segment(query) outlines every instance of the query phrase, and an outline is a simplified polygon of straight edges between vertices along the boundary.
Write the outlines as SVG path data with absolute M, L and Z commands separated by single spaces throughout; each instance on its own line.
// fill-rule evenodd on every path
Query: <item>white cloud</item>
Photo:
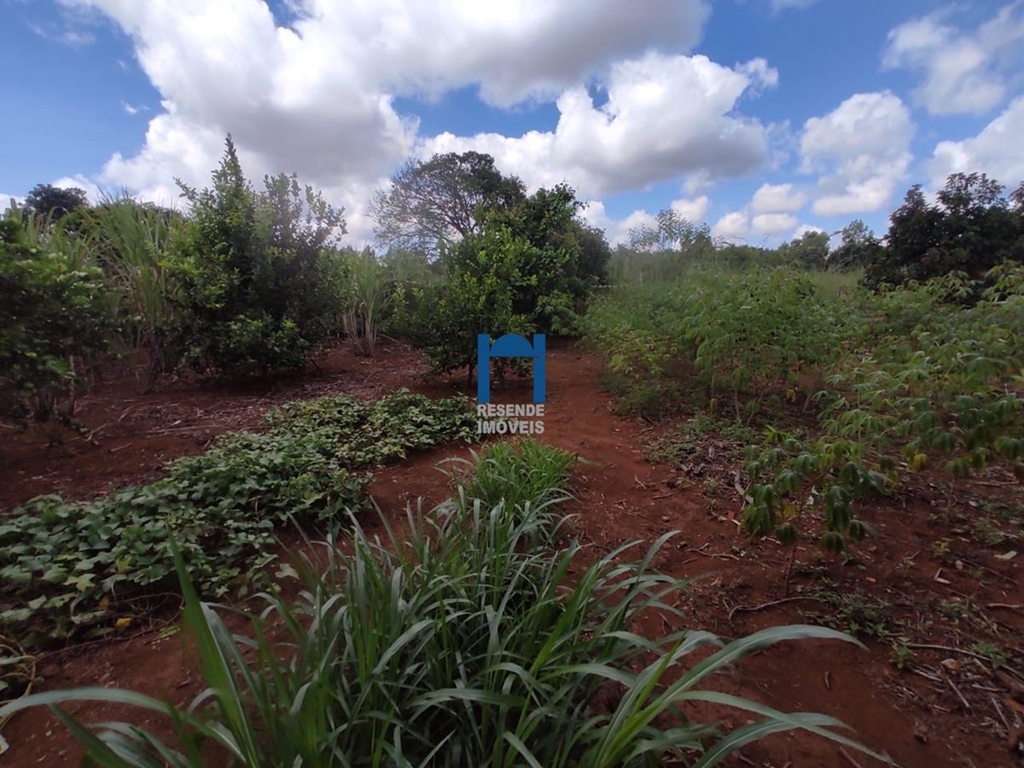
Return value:
M 52 182 L 52 186 L 63 189 L 72 188 L 78 188 L 84 191 L 91 203 L 97 203 L 103 196 L 103 189 L 92 181 L 81 175 L 77 175 L 72 177 L 62 177 Z
M 927 167 L 934 187 L 942 187 L 948 174 L 958 172 L 984 172 L 1012 189 L 1024 180 L 1024 154 L 1021 150 L 1021 138 L 1024 134 L 1024 95 L 1013 100 L 1003 113 L 994 119 L 976 136 L 960 141 L 942 141 L 936 147 Z
M 11 207 L 12 203 L 16 206 L 20 206 L 24 201 L 24 197 L 22 196 L 5 193 L 0 193 L 0 213 L 6 211 Z
M 775 185 L 764 183 L 755 193 L 751 201 L 751 209 L 756 213 L 780 213 L 795 212 L 804 206 L 807 200 L 806 195 L 793 189 L 793 184 L 789 183 Z
M 804 235 L 810 233 L 822 233 L 826 231 L 820 227 L 811 224 L 803 223 L 796 227 L 793 233 L 792 239 L 799 239 Z
M 883 66 L 890 68 L 905 68 L 923 73 L 923 83 L 913 91 L 913 100 L 935 115 L 983 113 L 1000 103 L 1008 92 L 1006 70 L 1020 55 L 1024 38 L 1024 13 L 1020 12 L 1023 6 L 1019 1 L 1004 5 L 992 19 L 972 31 L 959 30 L 946 22 L 950 14 L 949 8 L 909 21 L 889 32 L 887 47 L 883 56 Z
M 658 54 L 657 50 L 685 51 L 697 42 L 709 11 L 707 0 L 649 0 L 641 13 L 617 0 L 566 0 L 557 4 L 517 0 L 485 5 L 472 0 L 443 0 L 440 6 L 412 0 L 353 0 L 342 5 L 330 0 L 289 0 L 289 26 L 279 26 L 264 0 L 148 0 L 59 0 L 66 8 L 104 13 L 132 38 L 136 61 L 162 96 L 162 112 L 150 120 L 144 147 L 134 156 L 113 155 L 95 181 L 105 186 L 121 187 L 164 202 L 177 200 L 176 176 L 191 184 L 206 184 L 222 153 L 224 134 L 232 133 L 248 175 L 288 171 L 338 196 L 331 201 L 347 206 L 351 230 L 370 232 L 360 221 L 373 190 L 409 155 L 473 148 L 492 153 L 503 170 L 521 175 L 532 186 L 567 181 L 588 198 L 680 177 L 703 184 L 749 172 L 768 159 L 768 128 L 737 111 L 738 100 L 778 84 L 778 73 L 761 58 L 730 68 L 700 56 Z M 396 111 L 395 97 L 431 98 L 464 86 L 477 87 L 484 101 L 500 107 L 554 99 L 561 114 L 555 129 L 511 137 L 494 134 L 423 137 L 416 118 Z M 583 83 L 603 88 L 608 101 L 595 103 Z
M 149 109 L 144 106 L 136 106 L 122 100 L 121 105 L 124 110 L 128 115 L 133 116 L 138 114 L 143 111 L 147 111 Z
M 704 195 L 694 199 L 678 199 L 673 201 L 670 205 L 670 209 L 677 213 L 680 217 L 691 223 L 700 224 L 704 222 L 710 202 L 708 196 Z
M 723 239 L 727 241 L 740 241 L 745 239 L 750 231 L 750 223 L 747 213 L 742 211 L 736 211 L 724 214 L 712 227 L 711 232 L 714 237 Z
M 821 173 L 813 211 L 819 215 L 837 216 L 878 210 L 889 202 L 897 186 L 904 181 L 912 159 L 910 144 L 914 130 L 909 111 L 898 97 L 888 91 L 852 95 L 832 112 L 822 117 L 811 118 L 805 124 L 801 138 L 801 173 Z
M 736 103 L 747 90 L 768 86 L 775 80 L 774 70 L 760 65 L 730 69 L 701 56 L 668 56 L 649 54 L 642 58 L 614 64 L 605 82 L 609 101 L 599 107 L 581 85 L 564 91 L 555 103 L 561 114 L 554 132 L 531 131 L 517 138 L 491 133 L 462 138 L 446 132 L 422 143 L 419 154 L 473 150 L 490 153 L 502 169 L 520 176 L 531 188 L 568 180 L 585 198 L 614 193 L 689 174 L 709 179 L 743 175 L 764 163 L 768 157 L 767 129 L 757 121 L 735 114 Z
M 751 229 L 754 234 L 759 235 L 773 235 L 792 229 L 797 226 L 798 222 L 797 218 L 791 214 L 787 213 L 767 213 L 753 216 L 751 223 Z

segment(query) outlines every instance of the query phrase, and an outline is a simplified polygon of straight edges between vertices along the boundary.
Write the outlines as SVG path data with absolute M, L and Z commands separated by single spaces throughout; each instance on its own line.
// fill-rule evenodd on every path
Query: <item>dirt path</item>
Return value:
M 781 599 L 787 552 L 771 542 L 752 546 L 729 515 L 738 516 L 739 500 L 730 487 L 713 489 L 692 482 L 677 489 L 678 470 L 646 461 L 644 447 L 653 433 L 636 422 L 612 415 L 610 398 L 599 389 L 601 362 L 570 347 L 556 346 L 548 354 L 548 397 L 544 439 L 581 455 L 576 501 L 571 505 L 580 535 L 594 557 L 630 540 L 649 544 L 668 530 L 680 531 L 657 560 L 657 567 L 678 577 L 699 577 L 686 601 L 688 626 L 735 636 L 780 623 L 806 623 L 800 612 L 814 601 L 789 601 L 757 611 L 742 611 Z M 84 441 L 59 460 L 27 438 L 0 475 L 1 501 L 13 502 L 62 487 L 80 496 L 151 477 L 160 461 L 201 450 L 210 437 L 223 429 L 253 426 L 266 406 L 296 397 L 342 391 L 373 395 L 403 385 L 438 397 L 463 391 L 461 381 L 421 382 L 413 377 L 424 368 L 419 357 L 400 347 L 389 347 L 372 366 L 337 353 L 321 378 L 261 393 L 161 393 L 126 405 L 109 392 L 83 407 L 83 416 L 93 429 L 114 417 L 119 425 L 97 436 L 98 446 Z M 773 649 L 744 662 L 736 673 L 718 679 L 715 686 L 786 710 L 826 712 L 847 722 L 860 739 L 907 767 L 1014 765 L 995 727 L 978 728 L 997 713 L 963 709 L 952 689 L 937 695 L 933 681 L 894 669 L 888 644 L 872 643 L 869 651 L 836 643 L 794 643 Z M 1022 591 L 1018 566 L 986 558 L 984 565 L 997 575 L 981 580 L 957 571 L 946 586 L 932 580 L 939 558 L 928 547 L 937 535 L 922 523 L 930 508 L 922 505 L 905 509 L 879 507 L 865 513 L 881 534 L 862 549 L 859 565 L 823 558 L 810 544 L 799 550 L 795 584 L 813 585 L 817 579 L 878 595 L 916 583 L 915 600 L 925 605 L 954 591 L 984 602 L 1019 603 Z M 81 648 L 41 662 L 42 688 L 95 684 L 128 687 L 183 703 L 196 694 L 200 686 L 178 634 L 162 637 L 154 630 L 142 636 Z M 435 467 L 438 461 L 466 450 L 436 450 L 378 473 L 370 491 L 386 514 L 397 517 L 418 496 L 433 504 L 448 496 L 448 481 Z M 76 764 L 78 750 L 53 717 L 40 711 L 16 718 L 3 731 L 12 748 L 0 761 L 11 766 Z M 833 744 L 802 734 L 779 736 L 745 751 L 745 760 L 730 764 L 766 766 L 855 766 Z M 492 391 L 495 402 L 529 402 L 530 382 L 520 381 Z M 121 707 L 76 707 L 71 710 L 98 721 L 129 716 Z M 118 418 L 129 407 L 161 417 L 158 435 L 150 423 Z M 999 617 L 1020 633 L 1020 614 Z M 877 763 L 846 750 L 864 768 Z M 166 431 L 183 426 L 195 430 L 182 437 Z M 949 654 L 936 653 L 927 657 L 937 663 Z M 918 549 L 907 568 L 897 566 Z M 745 723 L 743 715 L 732 717 L 733 726 Z

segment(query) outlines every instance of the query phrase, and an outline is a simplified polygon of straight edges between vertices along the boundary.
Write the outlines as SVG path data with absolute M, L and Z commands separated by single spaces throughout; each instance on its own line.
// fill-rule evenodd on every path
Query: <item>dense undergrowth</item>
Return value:
M 792 542 L 808 516 L 824 522 L 823 545 L 837 551 L 868 532 L 854 512 L 857 500 L 893 490 L 902 475 L 938 465 L 952 481 L 1001 462 L 1021 477 L 1024 451 L 1024 274 L 1020 266 L 1007 264 L 990 271 L 983 280 L 989 287 L 976 297 L 976 282 L 961 274 L 874 294 L 858 289 L 823 288 L 812 275 L 785 269 L 722 273 L 693 270 L 684 281 L 621 287 L 598 303 L 586 318 L 588 336 L 608 357 L 612 386 L 624 395 L 623 405 L 648 418 L 679 408 L 677 393 L 689 388 L 687 406 L 759 428 L 763 436 L 751 446 L 744 521 L 748 531 Z
M 99 764 L 107 766 L 411 766 L 462 767 L 659 766 L 668 758 L 681 765 L 712 766 L 737 748 L 776 732 L 800 728 L 857 748 L 835 729 L 841 723 L 823 715 L 786 713 L 709 688 L 713 676 L 749 653 L 781 641 L 811 637 L 853 641 L 841 632 L 808 626 L 778 627 L 727 643 L 705 632 L 684 629 L 654 642 L 634 632 L 641 613 L 677 614 L 670 598 L 686 585 L 650 569 L 666 535 L 632 562 L 633 545 L 622 546 L 567 582 L 580 544 L 567 541 L 567 521 L 560 509 L 573 457 L 538 443 L 492 445 L 461 474 L 455 498 L 430 512 L 409 508 L 407 529 L 396 535 L 384 516 L 385 541 L 367 535 L 354 518 L 350 545 L 341 550 L 333 536 L 301 559 L 304 589 L 294 604 L 271 592 L 254 596 L 262 607 L 245 614 L 251 625 L 246 635 L 233 635 L 221 618 L 223 610 L 199 601 L 181 557 L 177 565 L 186 600 L 185 620 L 198 647 L 202 676 L 210 687 L 184 710 L 135 693 L 97 688 L 36 694 L 0 709 L 0 716 L 49 703 Z M 167 715 L 176 739 L 167 744 L 145 730 L 122 723 L 87 727 L 60 706 L 74 700 L 121 702 Z M 689 718 L 686 706 L 697 701 L 739 708 L 758 719 L 729 733 Z
M 343 395 L 290 403 L 268 415 L 266 431 L 227 434 L 205 453 L 171 462 L 165 477 L 149 485 L 117 490 L 95 501 L 69 501 L 54 495 L 38 497 L 0 521 L 0 634 L 14 635 L 27 647 L 70 636 L 96 636 L 112 631 L 115 624 L 141 612 L 150 597 L 176 588 L 174 565 L 168 543 L 172 537 L 178 544 L 190 578 L 205 596 L 244 595 L 253 583 L 267 583 L 267 568 L 277 557 L 276 528 L 291 520 L 322 527 L 348 522 L 348 514 L 366 506 L 365 488 L 374 467 L 406 457 L 410 451 L 473 437 L 474 420 L 467 400 L 433 400 L 401 390 L 372 403 Z

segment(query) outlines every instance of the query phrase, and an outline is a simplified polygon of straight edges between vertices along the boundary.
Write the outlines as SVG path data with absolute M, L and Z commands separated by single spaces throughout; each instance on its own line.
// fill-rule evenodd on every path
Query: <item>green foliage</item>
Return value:
M 358 525 L 345 554 L 333 539 L 301 568 L 305 586 L 294 606 L 274 594 L 261 596 L 267 607 L 250 618 L 249 636 L 233 635 L 214 608 L 199 602 L 181 558 L 176 561 L 186 600 L 185 618 L 198 644 L 201 672 L 209 687 L 188 709 L 178 709 L 132 692 L 96 688 L 35 694 L 0 709 L 0 716 L 39 705 L 51 705 L 100 766 L 198 766 L 214 744 L 236 765 L 507 767 L 524 765 L 553 767 L 663 766 L 666 756 L 692 766 L 713 766 L 737 748 L 771 734 L 799 728 L 854 748 L 864 748 L 832 729 L 842 723 L 822 715 L 785 713 L 707 688 L 708 679 L 750 653 L 782 641 L 809 638 L 856 641 L 832 630 L 806 626 L 779 627 L 726 643 L 708 633 L 684 629 L 654 643 L 632 631 L 642 614 L 679 615 L 669 604 L 684 584 L 651 571 L 651 564 L 668 537 L 661 538 L 639 561 L 622 562 L 633 544 L 609 553 L 574 579 L 571 591 L 564 583 L 581 547 L 577 543 L 549 552 L 564 521 L 553 505 L 553 488 L 537 488 L 538 493 L 513 510 L 507 503 L 491 507 L 465 496 L 428 514 L 410 511 L 407 529 L 397 536 L 382 516 L 387 540 L 370 539 Z M 173 748 L 139 727 L 106 723 L 97 734 L 59 707 L 72 700 L 120 702 L 167 715 L 177 734 Z M 692 701 L 737 708 L 759 719 L 726 735 L 713 726 L 691 720 L 681 707 Z
M 608 355 L 610 370 L 629 377 L 639 386 L 664 377 L 694 371 L 706 386 L 709 399 L 716 400 L 723 391 L 731 395 L 738 416 L 744 396 L 753 395 L 753 408 L 774 387 L 791 386 L 800 374 L 826 367 L 838 348 L 837 315 L 807 277 L 781 269 L 735 274 L 695 273 L 687 284 L 627 288 L 599 302 L 589 311 L 584 325 L 587 335 Z
M 346 254 L 345 263 L 348 279 L 343 297 L 342 312 L 342 323 L 346 333 L 359 353 L 368 356 L 373 356 L 382 323 L 386 320 L 388 311 L 394 298 L 385 266 L 379 262 L 368 246 L 359 254 L 353 253 Z
M 944 469 L 951 482 L 999 462 L 1024 478 L 1024 399 L 1020 395 L 1024 363 L 1024 268 L 1009 261 L 981 276 L 982 293 L 969 275 L 956 274 L 875 294 L 854 290 L 823 275 L 784 270 L 718 274 L 692 270 L 688 282 L 621 287 L 593 305 L 585 321 L 588 338 L 606 353 L 621 407 L 650 416 L 672 411 L 674 394 L 695 378 L 707 387 L 706 408 L 720 416 L 719 399 L 731 394 L 737 421 L 799 418 L 799 431 L 776 424 L 763 439 L 746 440 L 754 449 L 749 466 L 745 528 L 754 535 L 772 535 L 790 543 L 810 522 L 822 528 L 822 544 L 831 551 L 842 550 L 868 533 L 854 511 L 859 500 L 892 490 L 903 474 L 934 466 Z
M 269 429 L 263 432 L 229 434 L 206 453 L 172 462 L 165 478 L 145 487 L 129 487 L 92 502 L 68 502 L 56 496 L 38 497 L 0 522 L 0 628 L 13 628 L 28 643 L 85 631 L 108 632 L 119 608 L 173 587 L 173 565 L 167 543 L 172 537 L 179 543 L 192 580 L 208 595 L 243 594 L 252 581 L 265 581 L 264 568 L 276 558 L 275 526 L 292 518 L 325 524 L 361 507 L 371 468 L 406 456 L 408 451 L 472 437 L 475 421 L 467 402 L 460 400 L 431 400 L 402 390 L 370 404 L 345 395 L 289 404 L 268 416 Z
M 346 231 L 342 211 L 332 208 L 312 187 L 301 189 L 295 176 L 267 177 L 262 192 L 256 193 L 244 176 L 230 136 L 221 166 L 213 175 L 213 187 L 201 191 L 179 184 L 192 207 L 189 222 L 171 246 L 173 273 L 180 286 L 177 302 L 180 314 L 177 335 L 187 362 L 197 369 L 239 375 L 305 365 L 307 349 L 333 331 L 342 299 L 344 271 L 334 247 L 337 237 Z
M 564 489 L 577 456 L 563 450 L 532 439 L 522 439 L 498 442 L 488 446 L 478 455 L 474 453 L 471 460 L 453 459 L 449 462 L 457 468 L 448 474 L 456 480 L 461 498 L 479 500 L 487 509 L 503 505 L 510 510 L 521 509 L 529 505 L 560 503 L 570 498 Z
M 530 196 L 509 197 L 504 203 L 477 210 L 471 226 L 465 225 L 460 239 L 449 238 L 440 249 L 445 276 L 444 285 L 398 286 L 401 299 L 392 324 L 416 346 L 429 354 L 436 372 L 447 372 L 466 367 L 471 381 L 476 359 L 476 334 L 535 333 L 576 334 L 578 317 L 593 289 L 606 281 L 610 251 L 602 233 L 583 225 L 577 216 L 581 205 L 572 189 L 562 184 L 552 189 L 541 189 Z
M 436 155 L 425 161 L 410 161 L 395 174 L 388 190 L 379 192 L 371 205 L 372 213 L 377 223 L 376 239 L 390 249 L 411 250 L 434 256 L 463 239 L 479 233 L 485 216 L 490 212 L 510 207 L 525 198 L 525 187 L 517 177 L 504 175 L 497 169 L 491 156 L 471 151 L 461 154 L 451 153 Z
M 840 245 L 828 255 L 827 262 L 828 268 L 845 272 L 860 269 L 871 263 L 877 262 L 884 255 L 884 248 L 864 222 L 859 219 L 852 222 L 842 230 Z
M 167 253 L 169 243 L 183 224 L 185 218 L 177 212 L 137 202 L 127 195 L 103 200 L 98 206 L 87 209 L 74 217 L 73 223 L 81 237 L 92 245 L 113 289 L 118 294 L 123 330 L 133 351 L 147 351 L 151 362 L 148 385 L 152 385 L 160 373 L 173 370 L 182 352 L 171 347 L 171 336 L 175 328 L 178 287 L 173 277 Z
M 778 250 L 779 254 L 788 264 L 809 270 L 825 270 L 829 257 L 829 242 L 830 238 L 827 233 L 818 231 L 808 231 L 792 241 L 784 244 Z
M 31 242 L 19 216 L 9 216 L 0 220 L 0 414 L 20 420 L 32 415 L 39 419 L 49 418 L 58 412 L 59 401 L 73 393 L 76 362 L 99 353 L 105 349 L 113 327 L 107 291 L 101 270 L 87 263 L 76 249 L 65 248 L 65 235 L 36 232 L 36 244 Z M 63 416 L 69 417 L 74 409 L 69 405 L 62 409 Z M 37 221 L 28 225 L 37 228 Z
M 1010 201 L 1003 197 L 1003 187 L 982 173 L 957 173 L 949 176 L 936 204 L 929 206 L 919 184 L 908 191 L 903 205 L 892 214 L 886 248 L 878 253 L 867 265 L 864 281 L 871 289 L 886 285 L 905 285 L 913 281 L 919 282 L 960 271 L 973 280 L 979 280 L 988 271 L 1005 260 L 1024 261 L 1024 185 L 1010 196 Z
M 483 332 L 498 336 L 508 333 L 531 334 L 536 328 L 529 316 L 517 313 L 514 307 L 514 292 L 531 281 L 523 268 L 536 253 L 530 244 L 514 237 L 507 227 L 490 226 L 482 235 L 464 240 L 456 248 L 458 253 L 444 256 L 447 273 L 446 285 L 414 291 L 413 304 L 404 308 L 405 318 L 403 323 L 408 330 L 411 343 L 429 355 L 435 372 L 442 373 L 467 367 L 471 379 L 477 356 L 477 335 Z
M 34 218 L 49 219 L 55 222 L 75 212 L 88 207 L 89 203 L 86 193 L 82 189 L 76 188 L 62 188 L 47 184 L 37 184 L 26 196 L 24 204 L 24 211 L 27 216 Z

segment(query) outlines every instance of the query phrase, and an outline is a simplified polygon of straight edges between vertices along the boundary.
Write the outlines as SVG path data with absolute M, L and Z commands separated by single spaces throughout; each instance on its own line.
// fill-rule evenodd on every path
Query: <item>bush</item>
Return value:
M 752 410 L 778 386 L 793 386 L 802 373 L 827 369 L 838 354 L 839 327 L 842 321 L 837 305 L 825 298 L 806 275 L 782 268 L 735 274 L 693 273 L 688 283 L 625 287 L 595 304 L 584 321 L 585 334 L 608 356 L 610 372 L 630 380 L 639 408 L 648 409 L 658 391 L 671 392 L 674 377 L 695 373 L 706 388 L 708 401 L 730 395 L 738 417 L 745 397 Z
M 582 225 L 576 216 L 579 204 L 572 189 L 562 186 L 542 190 L 507 207 L 486 212 L 479 230 L 442 250 L 441 260 L 447 280 L 443 286 L 419 287 L 398 311 L 394 326 L 404 330 L 414 346 L 427 352 L 438 374 L 466 367 L 471 382 L 476 360 L 476 336 L 485 332 L 497 337 L 511 332 L 526 335 L 538 332 L 577 336 L 579 315 L 592 291 L 606 280 L 610 251 L 601 233 Z M 500 372 L 516 364 L 494 361 Z
M 530 315 L 515 312 L 514 300 L 517 287 L 532 280 L 525 270 L 533 249 L 528 243 L 514 237 L 506 227 L 491 226 L 480 236 L 466 239 L 443 257 L 448 278 L 444 285 L 422 288 L 414 292 L 413 302 L 400 310 L 404 315 L 400 322 L 407 328 L 411 345 L 428 353 L 435 373 L 445 373 L 465 367 L 471 382 L 477 359 L 477 335 L 483 332 L 498 336 L 508 333 L 530 334 L 537 328 Z M 502 368 L 508 364 L 498 359 L 495 364 Z
M 170 245 L 174 276 L 180 282 L 178 339 L 185 352 L 185 360 L 195 369 L 232 375 L 265 374 L 274 369 L 300 367 L 306 362 L 306 351 L 336 329 L 346 276 L 344 266 L 335 248 L 336 238 L 346 231 L 342 211 L 331 208 L 313 188 L 301 189 L 294 176 L 267 177 L 264 192 L 256 193 L 244 177 L 230 136 L 223 162 L 214 174 L 213 188 L 199 191 L 180 185 L 193 210 L 187 226 Z
M 32 245 L 18 216 L 9 216 L 0 221 L 0 414 L 20 421 L 32 416 L 43 421 L 61 411 L 66 419 L 73 414 L 73 402 L 59 409 L 60 400 L 73 394 L 76 378 L 76 364 L 103 351 L 113 330 L 111 305 L 101 269 L 82 261 L 81 255 L 63 247 L 64 241 L 58 236 Z

